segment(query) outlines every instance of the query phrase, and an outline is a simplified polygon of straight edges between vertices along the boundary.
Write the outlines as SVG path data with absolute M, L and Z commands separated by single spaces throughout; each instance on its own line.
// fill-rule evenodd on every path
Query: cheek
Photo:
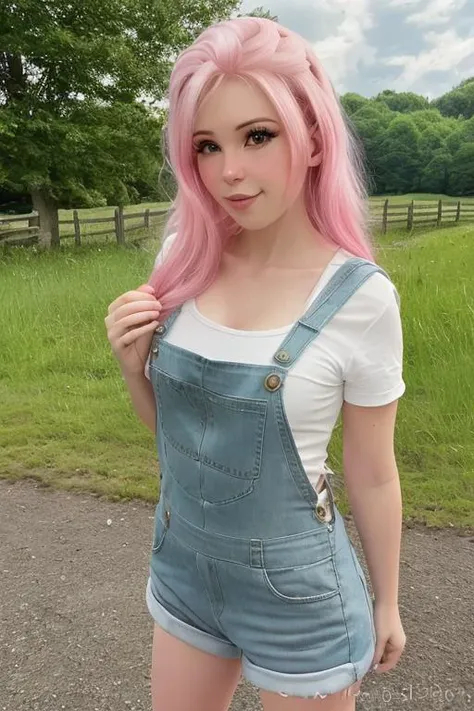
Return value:
M 289 153 L 284 149 L 276 146 L 274 151 L 272 146 L 268 151 L 262 151 L 260 155 L 256 155 L 254 167 L 253 175 L 262 181 L 262 187 L 267 186 L 279 191 L 283 191 L 289 178 L 290 162 Z
M 218 163 L 215 159 L 211 160 L 202 159 L 197 161 L 197 166 L 200 177 L 207 190 L 214 196 L 218 191 L 219 175 L 219 170 Z

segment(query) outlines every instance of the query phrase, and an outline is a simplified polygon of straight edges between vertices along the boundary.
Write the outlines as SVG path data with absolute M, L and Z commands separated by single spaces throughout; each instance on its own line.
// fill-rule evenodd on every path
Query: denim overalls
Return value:
M 259 688 L 298 697 L 316 697 L 340 691 L 361 678 L 369 670 L 375 647 L 373 608 L 364 574 L 334 500 L 332 486 L 326 478 L 324 491 L 318 495 L 305 473 L 284 410 L 282 394 L 288 372 L 305 349 L 357 289 L 376 271 L 388 276 L 379 266 L 361 258 L 350 258 L 339 269 L 283 341 L 270 366 L 209 360 L 165 341 L 180 308 L 155 330 L 150 353 L 150 376 L 157 402 L 157 446 L 160 465 L 161 490 L 157 507 L 146 597 L 149 610 L 158 625 L 187 643 L 217 656 L 241 658 L 243 676 Z

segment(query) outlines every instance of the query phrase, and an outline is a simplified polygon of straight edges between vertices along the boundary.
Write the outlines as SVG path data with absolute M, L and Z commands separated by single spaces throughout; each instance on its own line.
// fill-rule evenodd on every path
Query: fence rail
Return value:
M 391 203 L 389 199 L 370 201 L 370 224 L 372 228 L 380 228 L 383 234 L 393 225 L 397 226 L 404 225 L 408 231 L 419 225 L 434 224 L 438 227 L 474 221 L 474 204 L 460 201 L 413 201 L 405 203 Z M 77 246 L 81 245 L 83 236 L 98 236 L 108 234 L 114 234 L 119 245 L 125 243 L 126 233 L 139 229 L 149 229 L 151 225 L 150 218 L 168 214 L 168 209 L 146 209 L 140 212 L 124 213 L 123 208 L 115 208 L 114 214 L 106 217 L 80 218 L 78 209 L 73 211 L 73 219 L 59 220 L 59 225 L 73 225 L 74 231 L 60 235 L 60 240 L 73 238 Z M 38 213 L 33 212 L 25 215 L 0 215 L 0 241 L 10 245 L 29 245 L 38 243 L 40 234 L 40 222 Z M 102 224 L 110 223 L 110 227 L 86 233 L 81 230 L 81 225 Z M 28 226 L 24 225 L 10 228 L 10 223 L 28 222 Z M 140 223 L 126 226 L 130 219 L 139 219 Z M 18 239 L 6 239 L 18 235 Z
M 380 225 L 384 235 L 391 225 L 405 224 L 408 231 L 418 225 L 436 223 L 437 228 L 446 225 L 451 225 L 461 222 L 474 221 L 474 203 L 462 203 L 462 201 L 450 202 L 441 200 L 437 201 L 412 201 L 408 203 L 390 203 L 389 198 L 381 202 L 372 201 L 370 222 L 372 226 Z
M 79 218 L 79 210 L 73 210 L 73 219 L 59 220 L 59 228 L 63 225 L 74 225 L 74 231 L 60 234 L 60 240 L 74 238 L 75 244 L 79 246 L 82 244 L 82 237 L 86 235 L 88 237 L 109 234 L 114 234 L 119 245 L 125 243 L 126 233 L 139 229 L 149 229 L 152 225 L 150 218 L 168 214 L 168 209 L 152 209 L 148 208 L 140 212 L 124 213 L 123 207 L 115 208 L 113 215 L 104 217 L 86 218 Z M 20 246 L 27 246 L 38 243 L 40 234 L 40 221 L 37 211 L 22 215 L 0 215 L 0 242 L 4 241 L 7 245 Z M 110 223 L 108 228 L 85 233 L 81 229 L 81 225 L 100 224 Z M 23 226 L 8 228 L 11 222 L 28 222 L 28 226 Z M 131 219 L 141 219 L 140 223 L 126 226 L 126 222 Z M 21 234 L 21 238 L 15 239 L 6 239 Z

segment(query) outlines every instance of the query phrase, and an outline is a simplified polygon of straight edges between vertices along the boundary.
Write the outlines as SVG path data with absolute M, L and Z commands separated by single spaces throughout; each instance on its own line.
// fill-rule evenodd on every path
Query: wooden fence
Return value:
M 381 226 L 382 233 L 386 233 L 391 226 L 404 227 L 408 230 L 412 230 L 415 226 L 431 224 L 436 227 L 452 225 L 464 222 L 474 221 L 474 202 L 467 203 L 448 201 L 413 201 L 406 203 L 391 203 L 388 198 L 383 201 L 371 200 L 371 226 Z
M 402 227 L 411 230 L 419 225 L 431 225 L 439 227 L 474 221 L 474 202 L 450 201 L 413 201 L 406 203 L 390 202 L 390 199 L 380 200 L 375 199 L 370 201 L 370 224 L 372 228 L 380 228 L 384 234 L 391 226 Z M 59 220 L 59 225 L 73 225 L 75 231 L 60 235 L 60 240 L 74 238 L 75 244 L 80 246 L 84 234 L 88 237 L 114 233 L 118 244 L 124 244 L 126 232 L 139 229 L 150 229 L 150 218 L 167 214 L 167 209 L 146 209 L 141 212 L 125 213 L 121 207 L 115 209 L 114 214 L 106 217 L 80 218 L 78 210 L 73 210 L 73 220 Z M 0 216 L 0 242 L 4 239 L 6 244 L 27 246 L 38 243 L 40 227 L 38 214 L 34 212 L 26 215 Z M 103 224 L 110 224 L 106 228 L 90 232 L 81 232 L 81 226 L 88 224 Z M 22 223 L 28 222 L 28 226 L 10 227 L 10 223 Z M 141 220 L 135 224 L 126 224 L 130 219 Z M 16 235 L 20 238 L 11 240 L 5 239 Z
M 77 246 L 81 245 L 83 236 L 89 237 L 114 233 L 118 244 L 124 244 L 126 233 L 139 229 L 149 229 L 152 224 L 150 218 L 168 214 L 168 209 L 157 209 L 153 210 L 148 208 L 141 212 L 124 213 L 123 208 L 115 208 L 113 216 L 86 218 L 79 218 L 79 210 L 73 210 L 73 220 L 59 220 L 60 240 L 73 238 Z M 26 215 L 0 215 L 0 242 L 4 239 L 6 244 L 17 246 L 27 246 L 38 243 L 39 239 L 40 225 L 38 213 L 34 212 Z M 81 231 L 81 225 L 110 223 L 106 228 L 89 232 Z M 75 231 L 61 234 L 61 225 L 73 225 Z M 9 228 L 9 223 L 21 223 L 28 222 L 28 226 L 22 226 Z M 22 238 L 6 240 L 6 238 L 22 234 Z M 141 220 L 135 224 L 126 224 L 130 219 Z M 7 229 L 1 229 L 6 225 Z

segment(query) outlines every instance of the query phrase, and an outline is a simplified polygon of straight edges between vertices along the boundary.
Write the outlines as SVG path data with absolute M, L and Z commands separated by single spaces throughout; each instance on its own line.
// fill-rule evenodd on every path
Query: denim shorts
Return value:
M 242 676 L 259 688 L 290 696 L 315 698 L 340 691 L 363 677 L 370 667 L 375 649 L 375 634 L 372 602 L 361 566 L 345 530 L 343 519 L 336 507 L 333 532 L 324 527 L 295 535 L 267 540 L 237 538 L 210 534 L 186 521 L 160 501 L 156 507 L 154 536 L 146 598 L 149 611 L 157 624 L 181 640 L 203 651 L 225 658 L 242 658 Z

